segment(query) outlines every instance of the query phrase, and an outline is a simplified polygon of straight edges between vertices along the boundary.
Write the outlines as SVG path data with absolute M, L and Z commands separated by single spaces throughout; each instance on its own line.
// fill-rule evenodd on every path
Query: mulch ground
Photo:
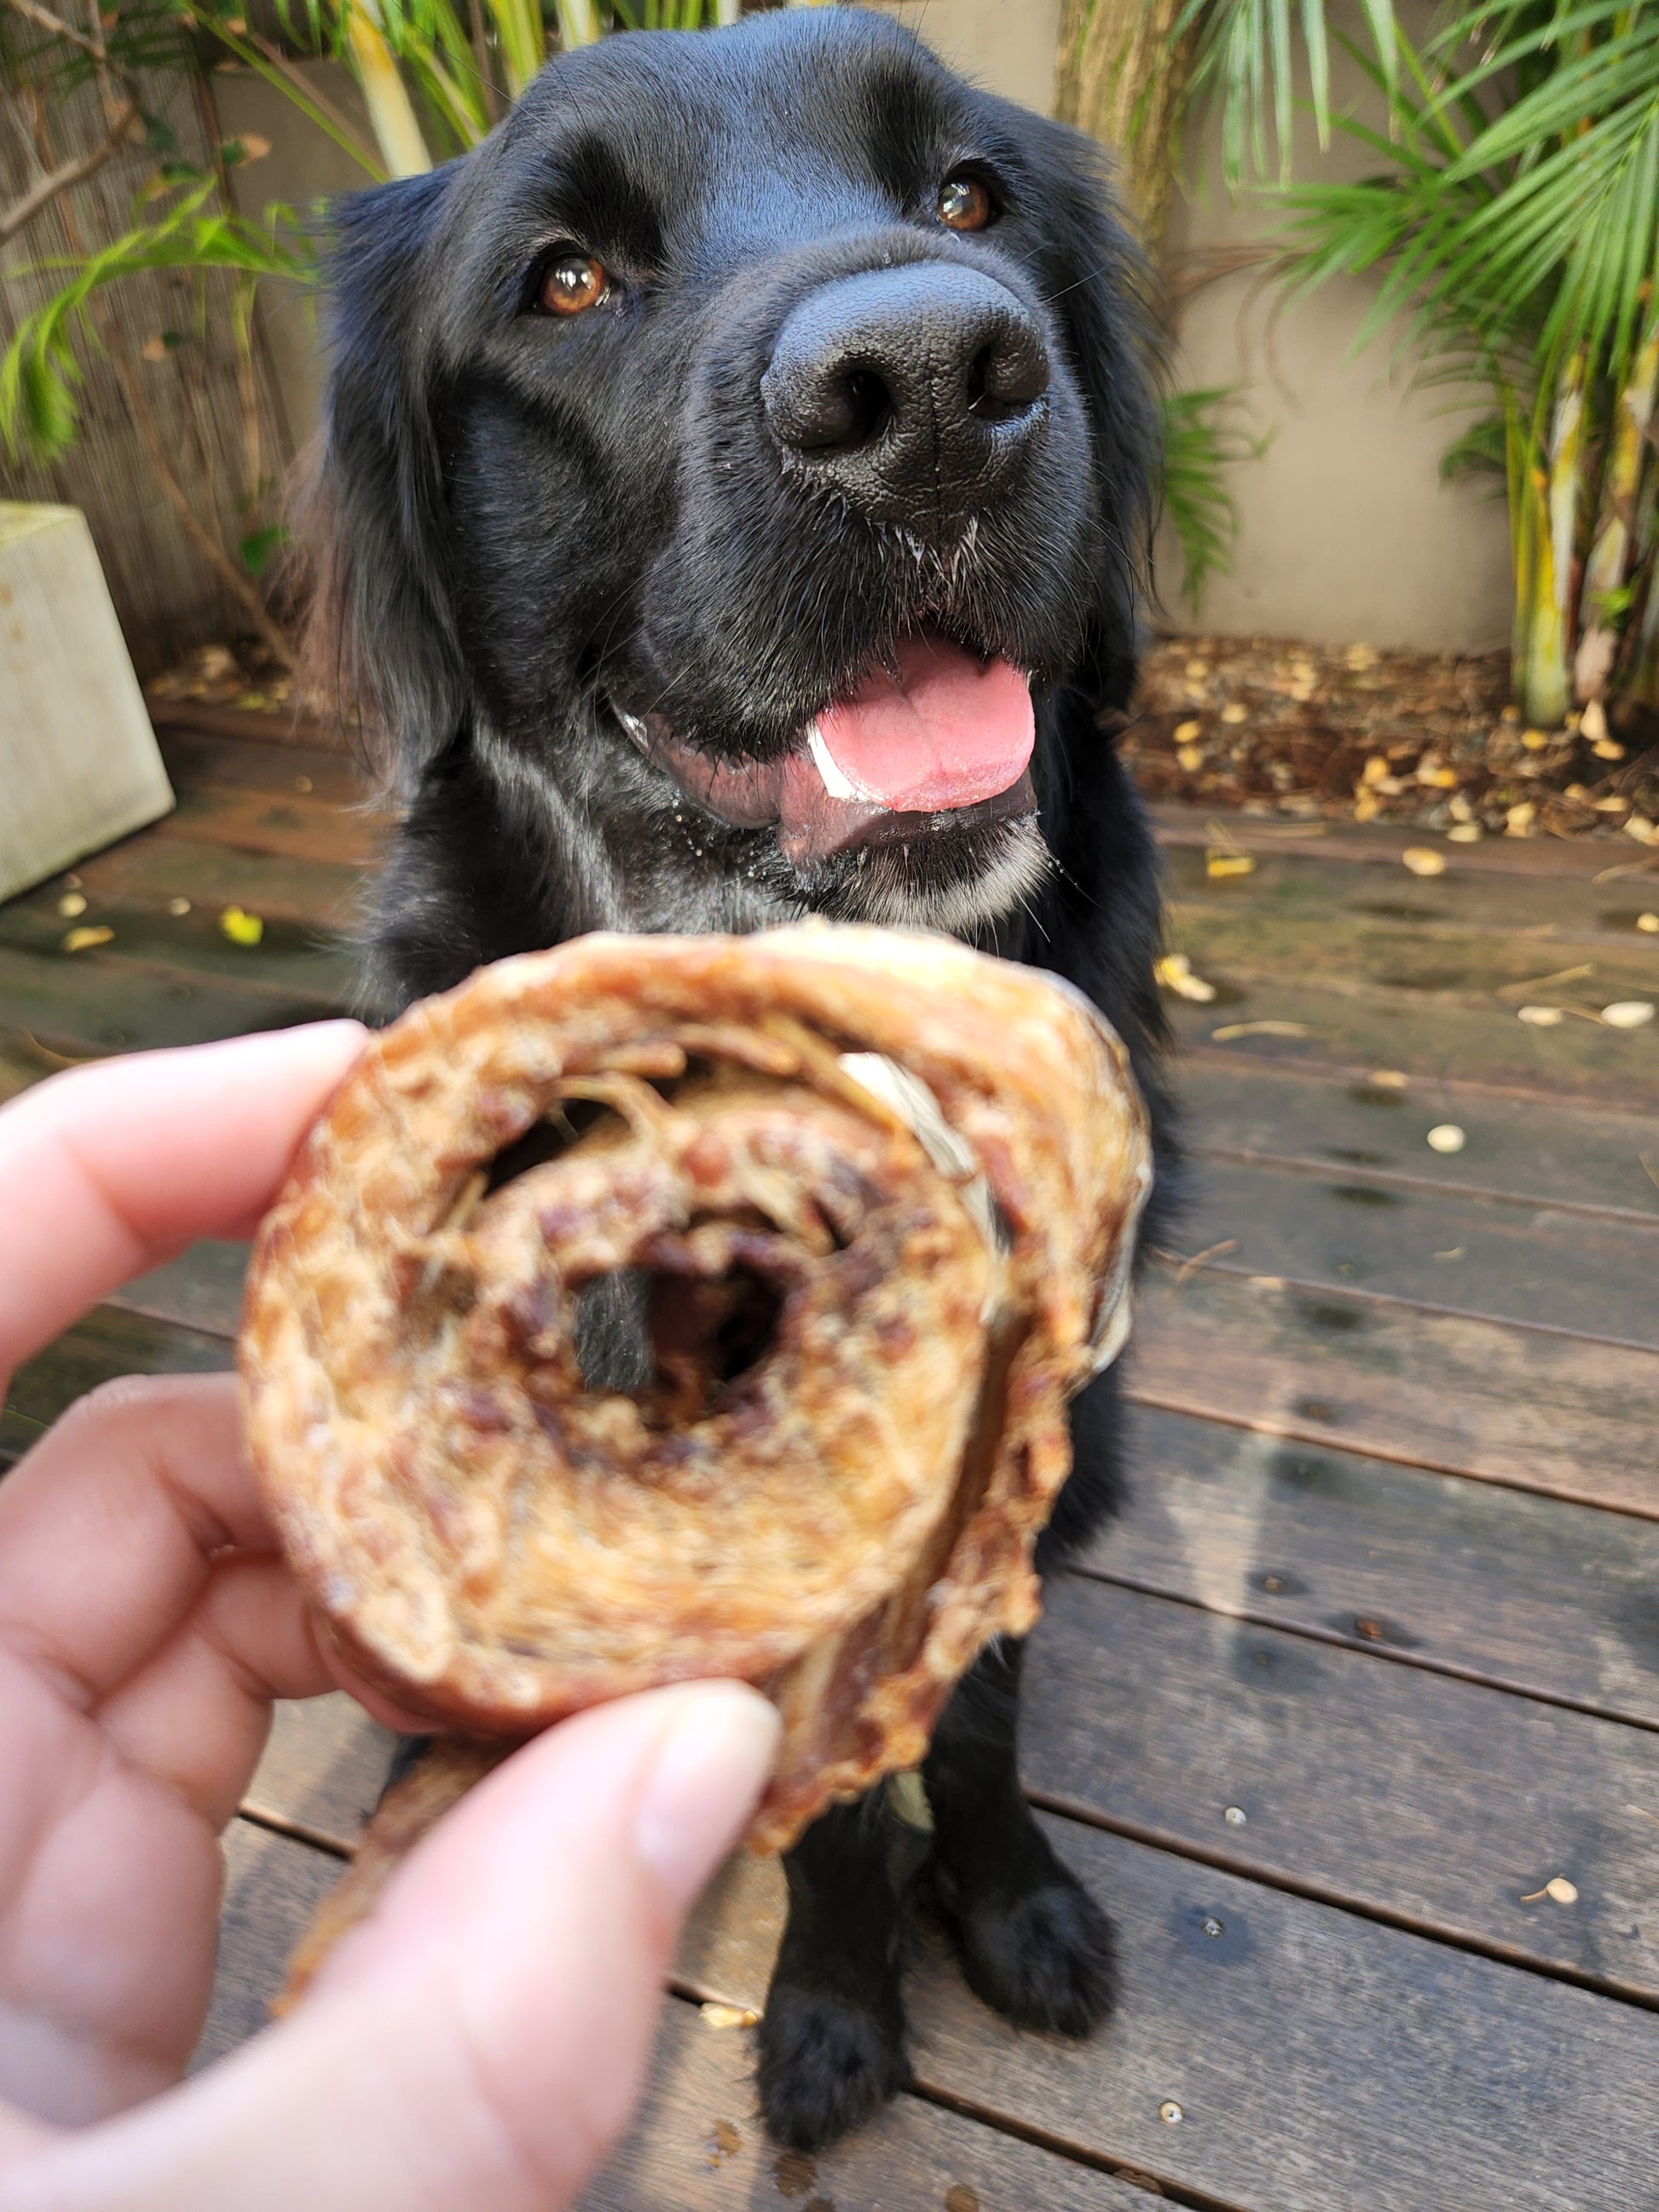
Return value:
M 1659 844 L 1659 745 L 1620 739 L 1595 706 L 1554 732 L 1529 728 L 1508 701 L 1508 656 L 1382 651 L 1364 644 L 1323 649 L 1286 640 L 1185 637 L 1161 640 L 1146 661 L 1136 709 L 1119 743 L 1138 784 L 1147 797 L 1295 818 L 1319 817 L 1415 825 L 1470 843 L 1486 835 L 1572 836 L 1626 834 L 1645 845 Z

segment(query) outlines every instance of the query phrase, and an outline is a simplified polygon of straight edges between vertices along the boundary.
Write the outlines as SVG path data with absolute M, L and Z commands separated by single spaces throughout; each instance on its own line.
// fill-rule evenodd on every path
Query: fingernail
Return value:
M 682 1707 L 658 1747 L 636 1802 L 635 1849 L 676 1905 L 689 1905 L 747 1822 L 773 1765 L 781 1724 L 777 1711 L 761 1694 L 738 1683 L 716 1683 L 684 1694 Z

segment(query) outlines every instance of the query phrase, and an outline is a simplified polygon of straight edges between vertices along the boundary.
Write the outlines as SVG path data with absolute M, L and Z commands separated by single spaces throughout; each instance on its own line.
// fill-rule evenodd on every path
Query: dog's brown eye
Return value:
M 948 178 L 940 189 L 937 204 L 939 218 L 951 229 L 966 232 L 979 231 L 988 225 L 996 212 L 988 188 L 978 178 L 963 173 Z
M 540 282 L 539 303 L 544 312 L 564 318 L 578 315 L 605 301 L 611 288 L 607 270 L 597 258 L 572 250 L 561 251 L 546 264 Z

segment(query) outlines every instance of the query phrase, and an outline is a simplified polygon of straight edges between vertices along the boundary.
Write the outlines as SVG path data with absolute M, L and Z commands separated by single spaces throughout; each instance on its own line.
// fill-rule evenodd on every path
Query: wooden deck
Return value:
M 813 2162 L 768 2147 L 754 2113 L 750 2033 L 710 2024 L 700 2005 L 759 2006 L 781 1917 L 776 1868 L 736 1863 L 702 1911 L 679 1963 L 643 2115 L 587 2204 L 612 2212 L 794 2205 L 802 2212 L 1138 2212 L 1152 2194 L 1210 2212 L 1654 2212 L 1659 2182 L 1659 1030 L 1518 1022 L 1522 1001 L 1659 997 L 1659 942 L 1634 927 L 1659 901 L 1659 856 L 1622 843 L 1443 845 L 1449 872 L 1419 882 L 1398 860 L 1415 836 L 1232 820 L 1255 872 L 1210 881 L 1202 819 L 1163 818 L 1182 945 L 1220 995 L 1177 1009 L 1199 1186 L 1179 1253 L 1153 1267 L 1127 1373 L 1141 1413 L 1139 1493 L 1129 1516 L 1052 1589 L 1031 1671 L 1025 1773 L 1064 1853 L 1116 1917 L 1126 1972 L 1116 2021 L 1086 2047 L 1014 2032 L 981 2008 L 924 1934 L 908 1983 L 918 2084 L 860 2137 Z M 65 956 L 59 881 L 0 910 L 0 1096 L 73 1057 L 218 1036 L 325 1013 L 347 998 L 352 963 L 337 939 L 374 836 L 344 765 L 329 755 L 176 730 L 167 741 L 179 811 L 79 872 L 104 948 Z M 351 1848 L 385 1768 L 386 1740 L 340 1699 L 286 1710 L 228 1848 L 229 1896 L 205 2061 L 257 2028 L 289 1942 Z M 228 1364 L 241 1253 L 204 1246 L 100 1311 L 20 1375 L 0 1428 L 0 1455 L 14 1455 L 71 1396 L 112 1370 Z M 216 915 L 232 902 L 265 918 L 257 951 L 227 944 Z M 1455 1155 L 1425 1143 L 1443 1121 L 1468 1132 Z

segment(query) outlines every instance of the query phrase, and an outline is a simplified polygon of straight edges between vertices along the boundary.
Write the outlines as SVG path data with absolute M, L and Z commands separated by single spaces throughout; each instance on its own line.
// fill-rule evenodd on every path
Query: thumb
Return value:
M 639 2092 L 665 1972 L 684 1915 L 748 1819 L 776 1748 L 777 1715 L 757 1693 L 733 1683 L 709 1683 L 654 1692 L 593 1711 L 533 1741 L 488 1777 L 413 1853 L 371 1918 L 344 1940 L 295 2014 L 207 2074 L 124 2118 L 69 2139 L 11 2174 L 34 2212 L 553 2212 L 569 2203 L 624 2126 Z

